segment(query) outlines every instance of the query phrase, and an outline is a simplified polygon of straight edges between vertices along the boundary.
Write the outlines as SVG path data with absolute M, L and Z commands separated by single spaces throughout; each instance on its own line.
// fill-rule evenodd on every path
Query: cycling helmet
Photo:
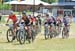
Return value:
M 49 14 L 46 14 L 47 17 L 49 17 Z
M 21 13 L 26 15 L 26 11 L 24 11 Z
M 14 14 L 14 12 L 12 11 L 10 11 L 10 14 Z

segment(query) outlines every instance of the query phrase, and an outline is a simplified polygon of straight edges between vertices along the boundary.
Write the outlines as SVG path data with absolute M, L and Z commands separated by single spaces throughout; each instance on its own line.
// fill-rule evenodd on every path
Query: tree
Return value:
M 5 10 L 9 10 L 11 7 L 11 5 L 5 4 L 0 4 L 0 10 L 4 9 Z
M 5 2 L 12 1 L 14 0 L 3 0 Z
M 5 2 L 12 1 L 14 0 L 4 0 Z M 19 1 L 25 1 L 23 0 L 16 0 Z
M 42 1 L 50 3 L 57 2 L 59 1 L 57 0 L 40 0 Z

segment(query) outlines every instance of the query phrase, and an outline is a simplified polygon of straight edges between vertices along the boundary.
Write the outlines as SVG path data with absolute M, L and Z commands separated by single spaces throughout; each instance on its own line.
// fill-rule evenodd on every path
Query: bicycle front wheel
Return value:
M 6 34 L 8 42 L 13 42 L 13 31 L 10 29 L 8 29 L 7 32 L 7 34 Z
M 26 37 L 24 31 L 19 31 L 19 42 L 20 44 L 24 44 L 25 43 L 25 39 Z

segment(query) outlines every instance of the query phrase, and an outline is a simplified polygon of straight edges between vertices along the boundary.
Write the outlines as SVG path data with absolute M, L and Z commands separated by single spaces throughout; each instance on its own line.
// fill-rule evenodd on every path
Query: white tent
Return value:
M 52 3 L 51 6 L 71 6 L 75 5 L 75 2 L 62 2 L 58 3 Z
M 27 0 L 23 1 L 19 1 L 21 2 L 15 1 L 6 2 L 5 4 L 23 4 L 30 5 L 34 5 L 34 0 Z M 35 5 L 39 5 L 40 3 L 44 5 L 51 5 L 48 3 L 44 2 L 40 0 L 35 0 Z

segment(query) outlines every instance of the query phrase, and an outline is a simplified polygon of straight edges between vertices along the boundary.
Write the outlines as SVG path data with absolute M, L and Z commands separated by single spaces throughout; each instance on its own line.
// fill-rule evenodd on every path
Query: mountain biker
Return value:
M 48 36 L 49 32 L 48 22 L 49 18 L 49 15 L 47 13 L 46 16 L 44 20 L 44 31 L 45 39 L 47 39 L 46 36 Z
M 23 20 L 25 24 L 25 30 L 26 30 L 28 34 L 28 38 L 31 39 L 31 34 L 30 25 L 30 23 L 31 25 L 30 20 L 27 16 L 25 11 L 23 11 L 22 14 L 22 19 L 20 20 Z
M 61 28 L 60 29 L 62 22 L 61 16 L 57 16 L 56 19 L 56 23 L 58 30 L 58 32 L 60 32 Z
M 42 16 L 38 15 L 38 22 L 39 26 L 38 24 L 39 30 L 40 33 L 41 31 L 41 18 L 40 17 Z
M 49 15 L 47 13 L 44 21 L 44 25 L 48 25 Z
M 68 33 L 69 31 L 70 20 L 69 16 L 65 16 L 63 19 L 64 27 L 65 25 L 68 29 Z
M 60 26 L 61 20 L 60 16 L 57 16 L 56 18 L 56 22 L 57 26 Z
M 16 34 L 17 33 L 14 33 L 15 32 L 16 32 L 17 28 L 16 21 L 17 23 L 17 18 L 15 14 L 14 15 L 13 11 L 11 11 L 8 17 L 7 23 L 10 21 L 8 20 L 12 20 L 14 29 L 15 30 L 13 30 L 13 37 L 14 35 L 13 40 L 15 40 Z
M 50 16 L 48 20 L 48 24 L 50 25 L 50 31 L 53 31 L 55 27 L 54 26 L 54 21 L 53 16 Z

